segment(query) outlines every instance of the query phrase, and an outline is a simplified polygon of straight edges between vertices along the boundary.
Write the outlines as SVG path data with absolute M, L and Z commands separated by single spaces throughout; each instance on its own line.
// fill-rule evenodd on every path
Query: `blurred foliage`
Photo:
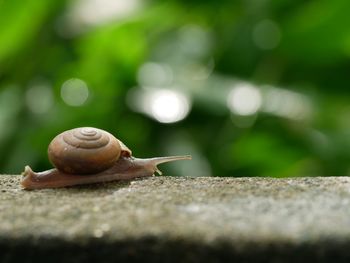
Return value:
M 0 173 L 20 173 L 27 163 L 37 170 L 50 168 L 47 158 L 47 145 L 54 136 L 67 129 L 82 126 L 94 126 L 110 131 L 129 146 L 137 157 L 183 154 L 193 154 L 193 161 L 164 165 L 163 170 L 169 175 L 204 176 L 315 176 L 348 175 L 350 156 L 349 88 L 350 78 L 350 37 L 349 16 L 350 4 L 349 0 L 319 1 L 268 1 L 153 1 L 93 0 L 57 1 L 1 0 L 0 8 Z M 157 102 L 144 99 L 157 89 L 166 89 L 178 92 L 185 96 L 188 109 L 180 119 L 165 123 L 146 110 Z M 240 93 L 231 91 L 243 86 Z M 170 109 L 163 105 L 163 113 Z

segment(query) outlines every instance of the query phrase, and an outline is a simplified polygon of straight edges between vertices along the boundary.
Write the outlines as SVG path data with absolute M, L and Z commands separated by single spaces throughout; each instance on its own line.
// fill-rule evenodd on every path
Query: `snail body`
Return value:
M 121 180 L 129 180 L 134 178 L 151 176 L 156 172 L 161 173 L 157 167 L 158 164 L 173 161 L 191 159 L 189 155 L 181 156 L 159 157 L 142 159 L 133 157 L 131 150 L 111 134 L 103 130 L 87 127 L 83 127 L 66 131 L 56 136 L 51 142 L 48 148 L 48 153 L 49 159 L 55 168 L 41 172 L 33 172 L 29 166 L 26 165 L 21 184 L 24 189 L 54 188 Z

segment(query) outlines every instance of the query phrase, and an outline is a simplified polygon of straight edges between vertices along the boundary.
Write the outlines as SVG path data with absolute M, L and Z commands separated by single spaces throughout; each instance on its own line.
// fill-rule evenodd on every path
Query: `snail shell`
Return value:
M 114 136 L 107 132 L 96 128 L 78 128 L 66 131 L 60 134 L 53 139 L 48 148 L 48 154 L 50 162 L 59 170 L 69 174 L 92 174 L 103 171 L 112 166 L 119 158 L 121 154 L 121 147 L 118 141 Z
M 139 177 L 151 176 L 156 172 L 161 173 L 156 165 L 163 163 L 180 160 L 187 160 L 192 158 L 188 155 L 182 156 L 159 157 L 142 159 L 133 157 L 130 149 L 111 134 L 103 130 L 90 127 L 84 127 L 66 131 L 58 135 L 53 139 L 48 148 L 49 161 L 56 167 L 50 170 L 36 173 L 28 166 L 25 167 L 21 184 L 24 189 L 53 188 L 118 180 L 127 180 Z
M 131 150 L 126 147 L 122 142 L 115 138 L 112 134 L 100 129 L 89 127 L 83 127 L 66 131 L 56 136 L 51 142 L 48 148 L 48 156 L 51 163 L 59 170 L 69 174 L 93 174 L 110 168 L 118 160 L 120 156 L 131 156 Z

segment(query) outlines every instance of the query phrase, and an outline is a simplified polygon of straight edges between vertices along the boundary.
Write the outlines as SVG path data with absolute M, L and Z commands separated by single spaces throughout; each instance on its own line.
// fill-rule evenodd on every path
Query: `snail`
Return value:
M 152 176 L 156 172 L 161 173 L 157 166 L 162 163 L 180 160 L 186 160 L 191 159 L 191 155 L 148 158 L 144 159 L 133 157 L 131 150 L 111 134 L 103 130 L 90 127 L 83 127 L 66 131 L 56 136 L 49 145 L 48 150 L 48 156 L 50 161 L 55 168 L 41 172 L 33 172 L 29 166 L 25 167 L 21 184 L 24 189 L 54 188 L 119 180 L 129 180 L 134 178 Z

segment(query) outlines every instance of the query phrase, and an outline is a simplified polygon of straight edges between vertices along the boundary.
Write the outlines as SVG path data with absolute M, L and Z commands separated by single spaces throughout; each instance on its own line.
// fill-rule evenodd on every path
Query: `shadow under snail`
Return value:
M 148 158 L 144 159 L 133 157 L 131 150 L 111 134 L 103 130 L 89 127 L 84 127 L 66 131 L 56 136 L 51 142 L 48 148 L 48 153 L 49 159 L 55 168 L 41 172 L 33 172 L 29 166 L 26 165 L 21 184 L 24 189 L 54 188 L 119 180 L 127 180 L 135 178 L 151 176 L 156 172 L 161 173 L 157 166 L 162 163 L 180 160 L 187 160 L 191 159 L 191 155 Z

